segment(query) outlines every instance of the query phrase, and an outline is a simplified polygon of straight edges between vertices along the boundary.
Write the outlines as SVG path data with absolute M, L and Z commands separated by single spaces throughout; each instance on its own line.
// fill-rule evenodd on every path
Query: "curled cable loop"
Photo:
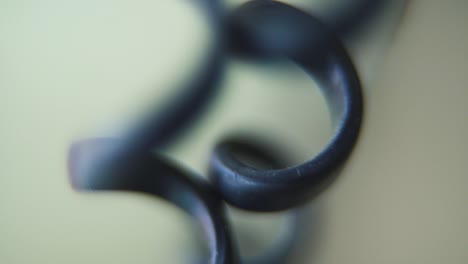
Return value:
M 384 0 L 358 0 L 349 12 L 332 13 L 330 25 L 326 26 L 312 16 L 287 4 L 266 0 L 255 0 L 243 5 L 227 17 L 226 21 L 221 20 L 222 6 L 218 0 L 196 0 L 209 19 L 213 29 L 214 43 L 206 59 L 201 65 L 199 74 L 162 107 L 153 111 L 125 137 L 119 140 L 95 139 L 80 142 L 72 146 L 69 156 L 69 173 L 74 187 L 79 190 L 117 190 L 147 193 L 164 199 L 186 211 L 201 223 L 210 245 L 210 264 L 237 264 L 240 260 L 225 212 L 225 202 L 241 208 L 256 211 L 273 211 L 289 209 L 306 202 L 318 194 L 333 180 L 351 153 L 359 134 L 363 112 L 363 102 L 360 83 L 352 62 L 336 35 L 355 31 L 381 7 Z M 182 169 L 165 158 L 150 152 L 170 144 L 193 121 L 201 114 L 219 89 L 219 83 L 224 67 L 224 56 L 233 54 L 254 58 L 288 58 L 306 71 L 319 83 L 330 110 L 335 130 L 332 140 L 320 154 L 304 164 L 286 168 L 275 159 L 268 150 L 245 140 L 224 140 L 214 149 L 209 172 L 211 183 Z M 300 226 L 293 220 L 290 233 L 265 256 L 246 263 L 282 264 L 295 243 Z M 234 153 L 239 151 L 264 161 L 275 167 L 268 169 L 256 168 L 237 159 Z
M 241 44 L 234 47 L 237 51 L 276 57 L 287 57 L 297 64 L 313 77 L 319 84 L 330 109 L 335 133 L 328 145 L 315 157 L 300 165 L 279 169 L 259 169 L 239 161 L 231 152 L 233 145 L 227 142 L 218 144 L 213 153 L 210 164 L 210 176 L 216 188 L 227 202 L 240 208 L 257 211 L 274 211 L 287 209 L 305 203 L 323 190 L 333 179 L 351 153 L 359 134 L 363 112 L 363 102 L 360 83 L 355 69 L 346 51 L 338 39 L 319 21 L 312 16 L 289 5 L 273 1 L 253 0 L 237 9 L 230 18 L 231 37 Z
M 194 78 L 182 86 L 162 107 L 158 107 L 145 117 L 139 126 L 134 127 L 126 137 L 126 144 L 122 144 L 121 155 L 130 159 L 135 153 L 151 148 L 164 148 L 174 141 L 196 120 L 201 117 L 204 111 L 216 96 L 224 70 L 224 52 L 223 33 L 224 26 L 222 22 L 223 6 L 221 0 L 195 0 L 194 2 L 205 15 L 211 27 L 213 42 L 209 52 Z M 343 36 L 352 34 L 358 31 L 384 7 L 387 0 L 355 0 L 344 8 L 340 7 L 333 8 L 324 16 L 324 20 L 334 33 Z M 238 43 L 242 41 L 238 39 L 233 41 Z M 265 47 L 261 50 L 265 51 Z

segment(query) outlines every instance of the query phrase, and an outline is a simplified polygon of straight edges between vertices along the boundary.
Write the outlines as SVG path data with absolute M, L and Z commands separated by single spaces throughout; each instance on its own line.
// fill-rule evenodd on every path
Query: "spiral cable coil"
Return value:
M 99 138 L 81 140 L 71 145 L 68 164 L 70 180 L 75 189 L 85 191 L 125 191 L 146 193 L 163 199 L 185 211 L 200 223 L 209 244 L 210 256 L 206 263 L 215 264 L 233 264 L 237 263 L 274 264 L 286 263 L 288 255 L 297 243 L 296 238 L 300 228 L 298 221 L 291 221 L 288 235 L 281 237 L 277 248 L 267 251 L 266 255 L 251 260 L 240 257 L 226 212 L 226 204 L 250 211 L 257 212 L 290 210 L 293 216 L 298 207 L 312 200 L 331 184 L 345 164 L 357 142 L 363 118 L 364 103 L 361 85 L 357 71 L 341 39 L 360 30 L 366 23 L 380 12 L 387 1 L 355 0 L 344 12 L 339 7 L 326 19 L 320 19 L 310 13 L 279 1 L 261 0 L 251 0 L 229 12 L 224 11 L 222 2 L 217 0 L 198 0 L 193 2 L 206 14 L 212 28 L 213 42 L 207 56 L 201 65 L 199 74 L 185 85 L 176 96 L 165 105 L 153 111 L 127 135 L 121 139 Z M 247 139 L 226 139 L 218 143 L 212 152 L 207 176 L 208 180 L 191 172 L 156 152 L 177 140 L 178 135 L 196 120 L 200 119 L 220 88 L 219 81 L 224 71 L 225 57 L 240 56 L 251 60 L 278 59 L 288 60 L 302 68 L 319 86 L 328 106 L 334 129 L 334 136 L 320 153 L 302 164 L 288 167 L 285 162 L 266 147 Z M 261 169 L 244 163 L 235 157 L 238 152 L 245 153 L 270 165 L 272 169 Z

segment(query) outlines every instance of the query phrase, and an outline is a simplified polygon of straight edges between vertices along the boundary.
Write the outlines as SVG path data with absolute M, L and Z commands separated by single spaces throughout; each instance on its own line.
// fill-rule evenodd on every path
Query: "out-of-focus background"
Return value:
M 0 216 L 0 263 L 11 264 L 34 263 L 187 263 L 188 254 L 194 250 L 193 228 L 187 216 L 167 203 L 141 195 L 118 193 L 83 194 L 74 192 L 68 184 L 66 168 L 67 149 L 72 141 L 83 137 L 117 135 L 149 106 L 159 103 L 179 84 L 187 80 L 205 54 L 210 43 L 209 27 L 200 12 L 185 1 L 116 1 L 0 0 Z M 410 1 L 401 22 L 393 8 L 380 17 L 365 36 L 347 44 L 355 59 L 364 84 L 366 106 L 364 127 L 357 147 L 341 176 L 334 185 L 313 203 L 318 210 L 318 219 L 312 239 L 297 256 L 297 263 L 337 263 L 382 264 L 389 263 L 462 264 L 468 262 L 468 103 L 468 32 L 468 1 L 429 1 Z M 325 145 L 331 133 L 327 109 L 318 89 L 308 76 L 292 65 L 253 65 L 232 58 L 228 63 L 221 93 L 206 115 L 181 142 L 165 153 L 203 176 L 212 146 L 227 133 L 248 132 L 264 135 L 301 160 L 310 157 Z M 280 215 L 234 212 L 233 221 L 238 229 L 248 230 L 262 243 L 274 238 Z M 313 9 L 321 4 L 305 1 L 287 1 Z M 228 1 L 234 6 L 243 1 Z

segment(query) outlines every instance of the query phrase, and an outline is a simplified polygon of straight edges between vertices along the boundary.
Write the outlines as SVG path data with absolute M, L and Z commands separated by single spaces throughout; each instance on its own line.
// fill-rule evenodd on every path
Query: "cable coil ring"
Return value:
M 300 227 L 297 221 L 292 221 L 288 234 L 280 239 L 278 245 L 256 260 L 241 259 L 226 214 L 226 204 L 252 211 L 276 211 L 296 208 L 315 197 L 332 182 L 346 162 L 357 142 L 363 117 L 363 97 L 358 75 L 351 59 L 339 38 L 357 30 L 378 11 L 386 0 L 356 0 L 347 12 L 334 12 L 324 24 L 317 18 L 288 4 L 267 0 L 254 0 L 247 2 L 225 16 L 221 0 L 195 0 L 207 16 L 212 28 L 214 41 L 206 59 L 201 63 L 199 74 L 163 106 L 153 111 L 127 135 L 121 139 L 89 139 L 73 144 L 69 153 L 69 175 L 73 186 L 78 190 L 114 190 L 146 193 L 163 199 L 186 211 L 200 223 L 209 243 L 210 254 L 208 264 L 283 264 L 295 245 Z M 229 56 L 242 56 L 252 59 L 288 59 L 303 69 L 317 82 L 328 105 L 335 132 L 330 142 L 319 154 L 303 164 L 286 167 L 282 160 L 262 146 L 247 140 L 222 140 L 213 150 L 208 173 L 210 181 L 185 170 L 166 158 L 153 152 L 170 145 L 184 129 L 198 117 L 215 96 L 224 70 L 224 59 Z M 236 158 L 235 153 L 240 151 L 275 168 L 261 169 L 247 164 Z
M 249 2 L 235 11 L 230 20 L 234 37 L 241 45 L 234 47 L 250 54 L 259 54 L 278 57 L 287 57 L 297 64 L 312 76 L 319 84 L 332 114 L 332 120 L 336 131 L 330 143 L 314 158 L 302 164 L 288 168 L 263 170 L 244 164 L 234 157 L 230 151 L 232 144 L 220 143 L 214 150 L 210 164 L 210 176 L 217 189 L 227 202 L 241 208 L 256 211 L 270 211 L 283 210 L 302 204 L 318 194 L 330 182 L 349 156 L 357 140 L 363 115 L 363 103 L 360 83 L 352 62 L 339 40 L 316 19 L 300 10 L 279 2 L 258 0 Z

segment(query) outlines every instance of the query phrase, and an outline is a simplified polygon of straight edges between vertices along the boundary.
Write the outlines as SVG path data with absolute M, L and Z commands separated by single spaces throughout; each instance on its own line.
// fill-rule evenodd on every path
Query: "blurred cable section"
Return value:
M 182 60 L 182 64 L 196 65 L 193 74 L 189 78 L 174 77 L 180 84 L 171 88 L 168 96 L 145 108 L 145 112 L 124 124 L 129 124 L 118 139 L 100 138 L 93 134 L 89 139 L 75 141 L 68 153 L 68 171 L 72 185 L 78 190 L 140 192 L 161 198 L 188 213 L 203 231 L 208 250 L 207 256 L 195 257 L 191 261 L 216 264 L 226 263 L 271 264 L 295 263 L 304 258 L 300 252 L 313 251 L 320 242 L 321 211 L 324 206 L 317 197 L 334 182 L 338 174 L 342 172 L 358 141 L 365 114 L 366 90 L 361 84 L 360 64 L 355 62 L 351 41 L 359 47 L 366 39 L 360 39 L 360 33 L 373 26 L 386 11 L 391 1 L 356 0 L 345 3 L 328 3 L 318 11 L 288 2 L 257 0 L 248 1 L 230 10 L 223 1 L 199 0 L 193 2 L 208 28 L 209 42 L 200 58 Z M 228 96 L 225 74 L 234 61 L 243 58 L 270 73 L 276 70 L 284 75 L 274 73 L 279 80 L 272 76 L 270 90 L 255 91 L 254 87 L 233 87 L 232 91 L 239 92 L 239 99 L 230 110 L 224 103 Z M 284 214 L 272 214 L 272 220 L 284 219 L 280 224 L 270 228 L 268 232 L 275 234 L 263 251 L 255 249 L 260 242 L 254 238 L 262 235 L 246 221 L 232 230 L 230 221 L 244 217 L 264 216 L 271 211 L 279 211 Z M 316 139 L 309 132 L 320 134 L 330 128 L 315 127 L 314 116 L 331 122 L 333 131 L 324 144 L 315 151 L 308 146 Z M 103 88 L 103 92 L 82 100 L 97 100 L 101 108 L 112 108 L 108 98 L 120 91 L 114 87 Z M 177 148 L 205 161 L 195 165 L 176 155 L 171 155 L 172 148 Z M 81 112 L 93 116 L 93 109 L 83 104 L 72 123 L 85 122 Z M 232 110 L 242 118 L 249 119 L 250 125 L 239 125 L 224 113 Z M 166 24 L 156 33 L 158 41 L 173 33 L 172 25 Z M 305 108 L 323 100 L 324 109 L 315 111 Z M 196 137 L 217 125 L 220 130 L 206 132 L 204 142 Z M 303 73 L 304 83 L 299 81 L 289 71 Z M 298 162 L 292 158 L 297 152 L 308 156 Z M 190 146 L 197 143 L 209 151 L 203 153 Z M 253 83 L 259 83 L 256 71 L 252 71 Z M 274 86 L 281 83 L 285 88 L 282 94 Z M 62 28 L 56 25 L 58 32 L 66 31 L 68 23 Z M 138 47 L 122 53 L 139 53 Z M 246 248 L 251 250 L 251 258 L 245 258 Z M 248 131 L 247 136 L 238 136 L 241 130 Z M 406 1 L 399 1 L 401 9 L 395 13 L 401 12 Z M 191 46 L 190 39 L 185 39 L 184 46 Z M 291 94 L 303 96 L 286 100 Z M 130 20 L 139 20 L 138 11 Z M 130 74 L 132 69 L 129 65 L 124 74 Z M 170 58 L 163 66 L 173 65 Z M 304 87 L 304 96 L 296 92 Z M 237 136 L 231 138 L 226 137 L 227 132 Z M 44 138 L 53 137 L 47 130 Z M 279 60 L 286 66 L 276 67 Z M 120 13 L 116 12 L 115 19 L 120 20 Z M 155 48 L 156 52 L 165 53 L 162 49 Z M 209 116 L 217 114 L 215 122 Z M 52 24 L 61 21 L 57 16 Z M 277 97 L 277 101 L 269 102 L 272 97 Z M 42 35 L 37 32 L 30 33 L 34 36 Z M 266 220 L 256 225 L 266 225 Z M 176 18 L 184 21 L 184 15 Z M 383 35 L 392 35 L 384 30 Z M 131 95 L 133 86 L 127 92 Z M 60 112 L 59 108 L 50 111 Z
M 134 128 L 129 136 L 111 142 L 110 147 L 98 140 L 85 141 L 74 145 L 70 153 L 70 171 L 74 185 L 84 189 L 109 189 L 141 191 L 162 197 L 187 211 L 201 223 L 209 243 L 209 263 L 238 263 L 240 259 L 222 210 L 224 202 L 239 208 L 255 212 L 282 211 L 302 205 L 313 199 L 331 184 L 343 168 L 357 141 L 363 117 L 363 98 L 360 81 L 352 61 L 339 37 L 368 24 L 373 14 L 380 10 L 380 2 L 356 2 L 352 6 L 337 10 L 332 21 L 324 22 L 305 12 L 290 5 L 274 1 L 252 0 L 240 6 L 224 19 L 218 2 L 200 2 L 207 10 L 214 29 L 214 46 L 209 54 L 206 66 L 198 77 L 182 90 L 182 94 L 169 101 L 166 106 L 149 113 L 149 118 Z M 275 166 L 282 163 L 271 157 L 272 153 L 261 148 L 252 139 L 224 142 L 215 148 L 212 154 L 209 173 L 211 187 L 200 188 L 184 177 L 183 173 L 174 173 L 175 167 L 168 169 L 151 158 L 153 152 L 169 142 L 208 102 L 219 85 L 218 81 L 224 64 L 224 59 L 232 53 L 240 53 L 252 58 L 287 58 L 303 68 L 319 85 L 329 107 L 335 131 L 329 144 L 316 156 L 299 165 L 293 166 Z M 252 263 L 285 263 L 299 234 L 299 221 L 292 221 L 292 226 L 283 239 L 267 255 L 256 258 Z M 240 150 L 256 160 L 265 160 L 278 168 L 260 169 L 244 163 L 232 155 L 233 150 Z M 186 193 L 190 193 L 188 201 L 185 197 Z M 226 42 L 230 48 L 223 48 Z

